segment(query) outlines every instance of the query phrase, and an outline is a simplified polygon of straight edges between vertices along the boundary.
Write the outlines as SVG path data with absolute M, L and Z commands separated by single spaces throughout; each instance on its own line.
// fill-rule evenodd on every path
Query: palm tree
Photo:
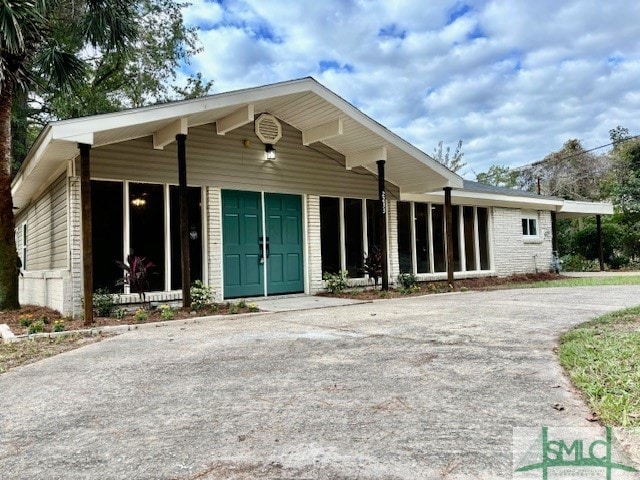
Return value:
M 108 51 L 128 49 L 136 37 L 135 18 L 135 2 L 124 0 L 0 0 L 0 310 L 19 308 L 18 292 L 19 259 L 16 249 L 14 232 L 15 226 L 11 193 L 11 112 L 15 96 L 37 82 L 47 85 L 56 85 L 70 91 L 83 80 L 85 62 L 81 57 L 82 52 L 87 46 Z

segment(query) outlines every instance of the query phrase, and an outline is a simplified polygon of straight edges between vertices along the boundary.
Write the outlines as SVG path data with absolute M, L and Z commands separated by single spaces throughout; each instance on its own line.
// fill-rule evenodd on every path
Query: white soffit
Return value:
M 157 148 L 161 148 L 170 134 L 190 127 L 221 121 L 224 125 L 220 131 L 224 133 L 248 120 L 251 110 L 270 113 L 301 131 L 318 138 L 325 136 L 323 143 L 346 157 L 352 153 L 383 146 L 387 149 L 386 178 L 405 192 L 415 193 L 439 189 L 445 186 L 462 189 L 463 180 L 421 151 L 367 116 L 355 107 L 311 78 L 297 80 L 194 99 L 57 122 L 48 125 L 35 142 L 14 182 L 15 201 L 18 207 L 24 206 L 34 192 L 34 185 L 49 178 L 61 164 L 78 155 L 77 143 L 89 143 L 96 147 L 154 135 L 158 137 Z M 377 170 L 375 163 L 363 167 L 376 174 Z
M 558 212 L 558 218 L 573 218 L 600 215 L 612 215 L 614 212 L 612 204 L 604 202 L 600 203 L 565 200 L 562 206 Z

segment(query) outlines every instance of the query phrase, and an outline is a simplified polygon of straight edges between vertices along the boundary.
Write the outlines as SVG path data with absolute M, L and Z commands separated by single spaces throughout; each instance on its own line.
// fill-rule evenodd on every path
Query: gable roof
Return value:
M 161 104 L 113 113 L 53 122 L 45 127 L 30 150 L 12 185 L 12 192 L 15 206 L 20 208 L 26 205 L 41 188 L 62 172 L 68 161 L 78 156 L 78 143 L 86 143 L 97 147 L 152 135 L 179 120 L 185 120 L 188 128 L 213 123 L 248 105 L 257 114 L 267 112 L 303 131 L 341 118 L 343 134 L 321 140 L 324 144 L 345 156 L 357 154 L 381 147 L 386 148 L 386 179 L 399 187 L 401 192 L 418 193 L 440 190 L 444 187 L 463 188 L 463 179 L 426 154 L 363 113 L 354 106 L 310 77 L 208 96 L 200 98 Z M 361 165 L 372 172 L 377 173 L 376 164 Z

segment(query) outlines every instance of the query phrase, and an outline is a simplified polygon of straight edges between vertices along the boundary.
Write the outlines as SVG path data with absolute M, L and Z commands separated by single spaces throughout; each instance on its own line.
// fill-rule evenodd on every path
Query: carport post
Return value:
M 388 265 L 387 258 L 387 223 L 386 216 L 387 212 L 385 184 L 385 160 L 377 160 L 378 174 L 378 179 L 379 199 L 381 211 L 380 234 L 380 245 L 382 260 L 382 290 L 389 291 Z
M 181 265 L 182 291 L 182 303 L 184 308 L 191 307 L 190 288 L 190 261 L 189 238 L 188 200 L 186 162 L 186 134 L 178 134 L 176 137 L 177 144 L 178 164 L 179 196 L 180 222 Z
M 557 224 L 557 216 L 556 212 L 551 212 L 551 220 L 552 242 L 552 250 L 558 252 L 558 245 Z
M 445 205 L 445 227 L 446 241 L 447 275 L 447 280 L 449 285 L 454 286 L 453 255 L 453 222 L 452 201 L 451 197 L 452 187 L 444 187 Z
M 90 326 L 93 322 L 93 267 L 92 263 L 93 259 L 92 248 L 92 219 L 90 167 L 90 153 L 91 145 L 80 143 L 78 147 L 80 151 L 80 157 L 81 163 L 80 167 L 81 185 L 81 228 L 82 236 L 81 240 L 82 246 L 83 284 L 84 322 L 84 326 Z
M 598 240 L 598 256 L 599 260 L 600 272 L 605 270 L 604 262 L 603 241 L 603 235 L 601 221 L 601 215 L 596 215 L 597 236 Z

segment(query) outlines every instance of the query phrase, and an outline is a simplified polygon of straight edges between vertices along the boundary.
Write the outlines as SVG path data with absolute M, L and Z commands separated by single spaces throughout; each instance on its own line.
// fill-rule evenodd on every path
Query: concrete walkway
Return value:
M 0 479 L 256 479 L 512 479 L 512 427 L 575 426 L 599 430 L 586 420 L 588 410 L 565 379 L 553 352 L 557 335 L 573 325 L 603 313 L 640 302 L 639 286 L 620 286 L 471 292 L 381 301 L 332 308 L 228 318 L 135 331 L 0 375 Z

